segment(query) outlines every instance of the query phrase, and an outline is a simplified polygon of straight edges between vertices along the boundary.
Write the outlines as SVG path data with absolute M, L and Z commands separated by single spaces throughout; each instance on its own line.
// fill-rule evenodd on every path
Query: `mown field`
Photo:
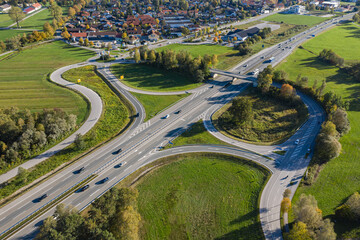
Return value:
M 318 202 L 319 208 L 322 209 L 324 216 L 333 216 L 335 208 L 342 204 L 353 192 L 359 191 L 360 177 L 360 125 L 359 121 L 360 117 L 360 105 L 359 101 L 360 93 L 360 83 L 355 81 L 350 77 L 337 68 L 324 63 L 317 60 L 313 53 L 318 53 L 324 48 L 331 48 L 338 54 L 345 58 L 346 61 L 353 61 L 360 58 L 360 51 L 357 46 L 360 44 L 360 38 L 357 37 L 360 30 L 360 26 L 353 24 L 348 24 L 331 29 L 302 45 L 305 49 L 298 49 L 283 62 L 278 68 L 287 71 L 291 79 L 295 79 L 298 74 L 308 77 L 310 86 L 316 79 L 319 82 L 326 78 L 327 84 L 326 91 L 333 91 L 341 96 L 346 100 L 352 101 L 348 114 L 351 126 L 351 131 L 340 139 L 342 146 L 342 152 L 339 157 L 330 161 L 320 173 L 316 182 L 310 187 L 303 186 L 298 189 L 295 196 L 294 201 L 298 199 L 301 193 L 314 195 Z M 335 228 L 338 234 L 351 230 L 352 225 L 338 221 L 335 224 Z M 306 50 L 312 51 L 312 53 Z
M 268 21 L 280 23 L 284 23 L 296 25 L 303 25 L 312 26 L 324 21 L 325 21 L 330 18 L 319 17 L 311 16 L 300 15 L 290 14 L 273 14 L 263 19 L 264 21 Z
M 167 71 L 151 66 L 144 64 L 116 64 L 111 67 L 112 72 L 120 79 L 120 75 L 124 75 L 124 79 L 120 81 L 129 86 L 138 89 L 149 91 L 158 91 L 163 92 L 176 91 L 180 91 L 195 88 L 201 85 L 203 83 L 195 83 L 189 78 L 182 75 L 177 72 Z
M 175 95 L 151 95 L 135 93 L 131 93 L 137 98 L 144 107 L 146 114 L 144 121 L 146 121 L 150 119 L 161 112 L 162 110 L 178 101 L 187 96 L 187 94 Z
M 13 23 L 13 22 L 9 16 L 9 14 L 0 14 L 0 28 L 5 27 L 7 27 Z
M 152 171 L 140 179 L 135 186 L 139 191 L 138 208 L 143 220 L 143 225 L 141 231 L 141 239 L 264 239 L 259 219 L 258 200 L 269 173 L 255 165 L 234 157 L 214 154 L 190 154 L 165 159 L 168 164 Z
M 71 47 L 61 42 L 52 42 L 54 43 L 44 44 L 21 52 L 13 57 L 0 62 L 0 108 L 10 107 L 14 106 L 23 109 L 27 108 L 33 111 L 39 111 L 45 108 L 61 108 L 70 113 L 77 114 L 79 123 L 83 121 L 87 114 L 87 104 L 83 98 L 78 94 L 72 91 L 56 85 L 48 80 L 47 75 L 60 67 L 83 61 L 94 55 L 92 52 L 78 48 Z
M 307 119 L 307 115 L 300 115 L 296 108 L 287 106 L 283 104 L 274 98 L 265 96 L 258 92 L 249 90 L 241 97 L 249 99 L 252 104 L 254 116 L 252 122 L 243 126 L 224 126 L 219 119 L 224 112 L 231 106 L 230 102 L 213 115 L 213 120 L 217 128 L 226 135 L 239 140 L 243 140 L 251 142 L 264 143 L 271 144 L 280 142 L 291 136 L 302 123 Z

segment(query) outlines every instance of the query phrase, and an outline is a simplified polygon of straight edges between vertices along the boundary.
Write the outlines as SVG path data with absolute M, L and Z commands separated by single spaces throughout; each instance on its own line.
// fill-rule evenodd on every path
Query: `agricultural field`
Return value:
M 158 114 L 167 107 L 179 101 L 183 98 L 187 96 L 187 94 L 175 95 L 151 95 L 136 93 L 131 93 L 137 98 L 144 107 L 145 108 L 146 116 L 144 120 L 145 121 L 146 121 L 152 118 L 156 115 Z
M 222 122 L 218 120 L 224 112 L 225 113 L 232 103 L 229 103 L 222 108 L 216 113 L 214 114 L 213 119 L 216 127 L 224 134 L 238 140 L 268 144 L 278 143 L 291 136 L 302 123 L 307 119 L 307 115 L 300 115 L 296 108 L 287 106 L 276 99 L 271 97 L 265 96 L 256 91 L 247 90 L 243 97 L 249 99 L 252 104 L 254 117 L 252 122 L 244 126 L 224 126 Z
M 83 121 L 87 115 L 88 109 L 86 101 L 78 94 L 72 91 L 56 85 L 48 80 L 48 74 L 60 67 L 74 63 L 83 61 L 94 55 L 89 51 L 69 46 L 61 42 L 52 42 L 54 43 L 45 44 L 37 46 L 32 49 L 25 50 L 8 59 L 4 60 L 0 62 L 0 108 L 11 107 L 13 106 L 22 109 L 28 108 L 32 111 L 39 111 L 45 108 L 61 108 L 70 113 L 77 114 L 79 123 Z
M 141 239 L 264 239 L 258 215 L 259 214 L 258 203 L 259 197 L 269 175 L 267 171 L 252 163 L 235 157 L 215 154 L 187 154 L 159 160 L 153 164 L 161 164 L 161 160 L 167 164 L 157 168 L 141 178 L 134 186 L 139 190 L 138 208 L 143 220 L 143 225 L 141 231 Z
M 203 83 L 195 83 L 187 77 L 183 76 L 176 72 L 162 70 L 155 67 L 144 64 L 115 64 L 117 65 L 112 65 L 111 69 L 115 76 L 116 76 L 120 79 L 121 74 L 125 76 L 122 82 L 130 87 L 143 90 L 150 91 L 166 92 L 173 91 L 179 91 L 191 89 L 198 87 Z
M 13 22 L 9 16 L 9 14 L 0 14 L 0 28 L 7 27 L 13 23 Z
M 329 19 L 329 18 L 322 17 L 308 16 L 303 15 L 287 14 L 273 14 L 275 15 L 271 15 L 263 19 L 264 21 L 268 21 L 280 23 L 284 23 L 296 25 L 306 25 L 310 27 L 320 23 Z
M 17 35 L 21 34 L 21 35 L 25 33 L 26 34 L 30 33 L 33 31 L 25 30 L 19 30 L 11 29 L 7 29 L 5 30 L 0 30 L 0 41 L 5 41 L 5 40 Z
M 50 15 L 50 11 L 47 9 L 46 9 L 24 20 L 19 23 L 21 27 L 27 29 L 31 29 L 42 30 L 43 28 L 44 23 L 47 22 L 51 23 L 53 19 L 54 18 Z M 68 7 L 62 7 L 63 13 L 63 15 L 67 15 Z
M 346 74 L 338 68 L 329 65 L 317 60 L 316 55 L 324 48 L 332 49 L 338 54 L 344 58 L 346 62 L 352 62 L 356 59 L 360 59 L 360 51 L 357 46 L 360 44 L 360 38 L 357 37 L 360 30 L 360 26 L 355 24 L 350 23 L 332 29 L 303 44 L 304 49 L 298 49 L 283 62 L 278 68 L 288 72 L 290 79 L 295 79 L 298 74 L 308 77 L 310 87 L 316 79 L 319 83 L 325 79 L 327 82 L 326 91 L 332 91 L 340 95 L 346 100 L 351 101 L 350 109 L 347 111 L 351 126 L 351 131 L 340 139 L 342 146 L 342 152 L 339 157 L 330 161 L 320 173 L 315 183 L 311 186 L 301 186 L 297 191 L 293 201 L 294 203 L 298 199 L 301 193 L 311 194 L 317 199 L 319 207 L 323 212 L 323 216 L 328 217 L 332 217 L 336 208 L 344 202 L 350 195 L 359 190 L 360 162 L 360 153 L 359 149 L 360 145 L 360 104 L 358 100 L 360 91 L 360 83 L 353 80 L 350 76 Z M 337 221 L 334 228 L 339 235 L 351 230 L 353 226 Z

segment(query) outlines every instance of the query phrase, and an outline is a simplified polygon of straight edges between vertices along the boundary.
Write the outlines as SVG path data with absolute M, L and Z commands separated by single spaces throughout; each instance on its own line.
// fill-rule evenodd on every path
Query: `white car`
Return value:
M 300 141 L 298 138 L 295 142 L 295 145 L 298 145 Z
M 170 115 L 168 114 L 166 115 L 162 118 L 166 119 L 170 117 Z

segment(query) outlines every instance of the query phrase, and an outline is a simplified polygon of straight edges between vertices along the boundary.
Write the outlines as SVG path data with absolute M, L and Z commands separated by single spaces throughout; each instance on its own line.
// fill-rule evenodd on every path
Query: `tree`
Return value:
M 113 231 L 115 237 L 119 239 L 139 239 L 138 232 L 139 234 L 139 225 L 141 218 L 139 213 L 135 210 L 133 206 L 129 205 L 131 206 L 126 206 L 123 211 L 120 212 L 119 223 L 121 223 L 117 226 L 115 225 L 114 227 L 119 227 L 118 231 Z
M 77 134 L 74 141 L 75 147 L 80 150 L 83 150 L 86 146 L 84 137 L 80 134 Z
M 320 164 L 323 163 L 327 162 L 332 159 L 339 156 L 341 149 L 341 145 L 337 139 L 336 138 L 329 135 L 321 134 L 319 134 L 316 140 L 315 152 L 315 156 L 317 160 Z
M 291 208 L 291 200 L 289 198 L 285 197 L 285 199 L 284 197 L 281 203 L 281 210 L 283 213 L 287 213 Z
M 190 32 L 190 31 L 187 27 L 183 27 L 182 26 L 181 31 L 184 35 L 188 35 Z
M 66 39 L 69 40 L 71 36 L 68 32 L 69 31 L 65 31 L 61 33 L 61 36 Z
M 135 50 L 134 59 L 136 63 L 139 63 L 141 59 L 140 57 L 140 53 L 138 49 Z
M 50 24 L 49 22 L 45 22 L 44 26 L 43 24 L 43 29 L 45 33 L 46 33 L 50 36 L 52 36 L 54 33 L 55 32 L 53 28 Z
M 234 123 L 238 125 L 244 124 L 249 122 L 253 120 L 253 112 L 252 103 L 248 98 L 244 97 L 233 98 L 231 107 L 228 110 L 232 117 Z
M 211 58 L 211 62 L 213 67 L 217 65 L 216 64 L 218 63 L 218 58 L 216 54 L 213 54 Z
M 122 33 L 122 37 L 123 41 L 125 39 L 127 39 L 127 33 L 125 32 Z
M 291 240 L 310 240 L 312 239 L 309 232 L 308 232 L 306 224 L 300 221 L 301 222 L 296 222 L 293 227 L 287 235 L 286 233 L 287 238 Z
M 17 174 L 18 179 L 24 183 L 28 182 L 27 181 L 28 176 L 29 174 L 28 170 L 21 167 L 19 167 L 18 170 L 18 176 Z
M 148 58 L 150 63 L 153 63 L 151 64 L 155 63 L 156 59 L 155 51 L 153 50 L 152 49 L 149 53 Z
M 325 219 L 322 223 L 320 227 L 316 232 L 316 239 L 319 240 L 336 240 L 336 234 L 334 230 L 334 224 L 329 220 L 331 219 Z
M 336 128 L 336 129 L 340 134 L 341 136 L 349 132 L 350 128 L 350 123 L 347 116 L 347 112 L 343 109 L 341 108 L 337 108 L 337 110 L 331 114 L 331 121 L 335 124 Z
M 19 23 L 25 16 L 25 15 L 21 9 L 22 8 L 16 7 L 13 6 L 13 8 L 12 6 L 9 12 L 9 16 L 15 23 L 16 21 L 17 27 L 18 29 L 19 27 Z
M 59 19 L 60 19 L 62 15 L 63 11 L 62 13 L 62 8 L 56 4 L 55 0 L 53 3 L 52 1 L 50 8 L 49 6 L 49 10 L 51 14 L 54 17 L 52 18 Z
M 301 194 L 300 198 L 293 208 L 297 221 L 304 222 L 309 229 L 314 229 L 318 228 L 321 224 L 322 220 L 322 216 L 321 212 L 318 208 L 316 198 L 315 200 L 314 196 L 310 195 Z
M 277 82 L 282 81 L 286 81 L 288 79 L 288 75 L 285 71 L 281 70 L 276 70 L 275 72 L 274 70 L 273 77 L 273 81 Z
M 351 195 L 345 203 L 336 209 L 335 213 L 337 217 L 337 218 L 350 222 L 359 222 L 360 220 L 360 194 L 357 192 L 355 192 L 355 193 Z
M 339 137 L 339 134 L 334 123 L 330 121 L 327 121 L 323 123 L 322 126 L 320 133 L 323 134 L 331 136 L 337 138 Z
M 86 45 L 84 46 L 89 46 L 89 42 L 88 38 L 85 38 L 84 44 Z
M 291 194 L 291 190 L 287 188 L 284 192 L 283 194 L 283 198 L 290 198 Z
M 69 7 L 68 11 L 68 15 L 71 19 L 74 15 L 75 17 L 76 12 L 74 8 L 73 7 Z
M 322 84 L 316 91 L 317 96 L 320 96 L 318 97 L 322 96 L 326 87 L 326 82 L 325 78 L 322 82 Z
M 82 37 L 80 37 L 79 41 L 79 45 L 81 45 L 81 47 L 84 43 L 84 41 Z
M 294 96 L 294 88 L 289 84 L 283 84 L 280 90 L 280 95 L 285 98 L 290 98 Z
M 262 91 L 263 92 L 268 92 L 272 83 L 272 75 L 268 74 L 267 73 L 264 77 L 264 75 L 260 75 L 259 73 L 258 80 L 258 86 Z

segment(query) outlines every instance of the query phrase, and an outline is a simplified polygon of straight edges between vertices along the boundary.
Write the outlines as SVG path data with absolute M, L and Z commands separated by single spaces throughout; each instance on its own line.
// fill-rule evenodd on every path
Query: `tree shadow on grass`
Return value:
M 240 228 L 229 232 L 219 237 L 215 238 L 217 240 L 227 240 L 244 239 L 248 240 L 249 239 L 263 239 L 263 235 L 261 228 L 261 224 L 258 222 L 251 224 L 244 227 L 240 227 Z

